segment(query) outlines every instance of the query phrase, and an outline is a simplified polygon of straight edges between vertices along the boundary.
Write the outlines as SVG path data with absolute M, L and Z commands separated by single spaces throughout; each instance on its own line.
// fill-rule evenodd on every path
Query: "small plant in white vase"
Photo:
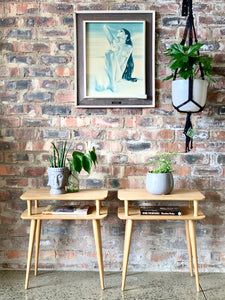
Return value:
M 174 186 L 172 163 L 173 165 L 173 158 L 178 154 L 174 152 L 169 152 L 171 153 L 162 153 L 157 155 L 152 158 L 149 159 L 149 163 L 154 168 L 147 173 L 146 182 L 146 187 L 147 191 L 153 194 L 168 194 L 172 192 Z

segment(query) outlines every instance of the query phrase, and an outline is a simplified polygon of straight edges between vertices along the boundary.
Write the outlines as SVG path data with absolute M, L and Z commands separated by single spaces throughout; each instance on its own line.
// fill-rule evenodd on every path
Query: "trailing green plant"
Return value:
M 92 150 L 87 153 L 83 153 L 78 151 L 74 151 L 72 154 L 72 159 L 69 159 L 70 165 L 73 169 L 79 173 L 80 173 L 83 168 L 87 173 L 89 173 L 90 175 L 91 168 L 94 163 L 95 167 L 98 162 L 97 157 L 94 146 L 92 149 Z
M 49 158 L 50 166 L 51 167 L 56 168 L 65 167 L 66 163 L 66 159 L 69 151 L 72 144 L 71 143 L 67 149 L 66 150 L 67 145 L 67 141 L 63 142 L 61 142 L 59 149 L 56 146 L 54 142 L 51 143 L 53 147 L 53 155 Z
M 189 47 L 184 45 L 173 43 L 163 54 L 168 57 L 172 57 L 168 64 L 167 64 L 170 68 L 173 73 L 162 80 L 164 81 L 168 80 L 172 78 L 175 79 L 175 70 L 177 70 L 177 74 L 182 78 L 187 79 L 191 77 L 196 78 L 198 72 L 200 71 L 199 64 L 201 64 L 202 69 L 206 77 L 208 77 L 211 82 L 215 83 L 215 82 L 210 75 L 212 71 L 211 63 L 213 58 L 209 57 L 201 56 L 199 54 L 199 49 L 205 44 L 199 43 L 195 43 Z
M 150 171 L 148 172 L 153 173 L 172 173 L 173 171 L 172 166 L 174 157 L 178 155 L 177 154 L 176 152 L 172 152 L 168 153 L 162 153 L 157 155 L 152 158 L 149 159 L 149 164 L 153 166 L 153 169 Z

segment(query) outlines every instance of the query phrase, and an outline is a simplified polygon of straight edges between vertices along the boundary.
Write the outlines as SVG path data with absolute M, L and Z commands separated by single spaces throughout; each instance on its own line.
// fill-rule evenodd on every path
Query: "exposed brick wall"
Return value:
M 184 138 L 182 134 L 185 120 L 185 116 L 174 111 L 171 105 L 171 82 L 162 82 L 163 77 L 169 73 L 166 64 L 168 60 L 163 56 L 163 52 L 169 44 L 179 41 L 183 33 L 186 18 L 181 17 L 181 0 L 134 1 L 75 1 L 77 10 L 138 10 L 156 10 L 156 108 L 77 109 L 74 104 L 75 93 L 74 86 L 73 1 L 15 1 L 0 1 L 0 75 L 1 79 L 0 90 L 1 105 L 0 110 L 1 132 L 0 173 L 1 177 L 0 186 L 0 268 L 25 268 L 28 240 L 29 222 L 20 220 L 20 214 L 25 207 L 19 197 L 27 188 L 46 187 L 47 180 L 48 155 L 52 140 L 59 141 L 60 139 L 73 141 L 73 149 L 85 150 L 95 145 L 99 159 L 99 164 L 89 177 L 81 175 L 81 188 L 107 188 L 111 190 L 107 204 L 110 210 L 110 216 L 102 222 L 102 232 L 105 270 L 121 270 L 124 232 L 124 223 L 116 218 L 116 211 L 119 204 L 114 191 L 119 188 L 131 188 L 144 187 L 145 175 L 148 169 L 146 162 L 151 155 L 161 151 L 177 151 L 181 153 L 175 166 L 175 184 L 177 188 L 199 188 L 206 196 L 206 202 L 200 205 L 208 217 L 197 224 L 197 230 L 200 271 L 225 271 L 224 189 L 225 145 L 224 139 L 225 111 L 225 21 L 224 16 L 225 4 L 221 1 L 204 1 L 196 0 L 193 8 L 199 42 L 205 42 L 204 52 L 214 58 L 213 77 L 217 82 L 209 87 L 206 110 L 192 117 L 196 134 L 193 151 L 184 155 Z M 137 270 L 188 270 L 189 265 L 183 225 L 175 222 L 135 222 L 134 227 L 129 268 Z M 97 266 L 96 256 L 91 223 L 78 222 L 45 222 L 43 227 L 40 254 L 40 266 L 44 268 L 94 270 Z

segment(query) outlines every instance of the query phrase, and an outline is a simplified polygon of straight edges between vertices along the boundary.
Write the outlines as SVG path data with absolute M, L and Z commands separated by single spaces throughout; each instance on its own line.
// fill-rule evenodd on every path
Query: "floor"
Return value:
M 158 272 L 140 273 L 128 273 L 127 276 L 125 291 L 121 293 L 121 272 L 106 272 L 104 277 L 105 281 L 105 291 L 101 290 L 98 272 L 80 272 L 48 271 L 39 271 L 38 277 L 34 277 L 33 272 L 30 276 L 29 290 L 24 290 L 25 271 L 0 271 L 0 300 L 18 300 L 22 299 L 29 300 L 60 300 L 64 299 L 69 300 L 130 300 L 144 300 L 148 299 L 153 300 L 168 299 L 175 300 L 177 299 L 192 300 L 196 299 L 201 300 L 225 300 L 225 274 L 217 273 L 204 273 L 200 274 L 201 293 L 196 293 L 195 278 L 190 277 L 189 273 L 162 273 Z

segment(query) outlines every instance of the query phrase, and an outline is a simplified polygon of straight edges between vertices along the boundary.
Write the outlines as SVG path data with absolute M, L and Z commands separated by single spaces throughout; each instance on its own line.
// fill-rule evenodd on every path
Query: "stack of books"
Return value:
M 142 206 L 141 205 L 140 210 L 141 215 L 176 215 L 181 216 L 182 214 L 181 210 L 179 206 Z
M 89 206 L 88 205 L 82 206 L 73 205 L 65 206 L 50 205 L 46 207 L 46 209 L 41 213 L 44 215 L 55 215 L 64 214 L 81 215 L 87 215 L 88 213 Z

